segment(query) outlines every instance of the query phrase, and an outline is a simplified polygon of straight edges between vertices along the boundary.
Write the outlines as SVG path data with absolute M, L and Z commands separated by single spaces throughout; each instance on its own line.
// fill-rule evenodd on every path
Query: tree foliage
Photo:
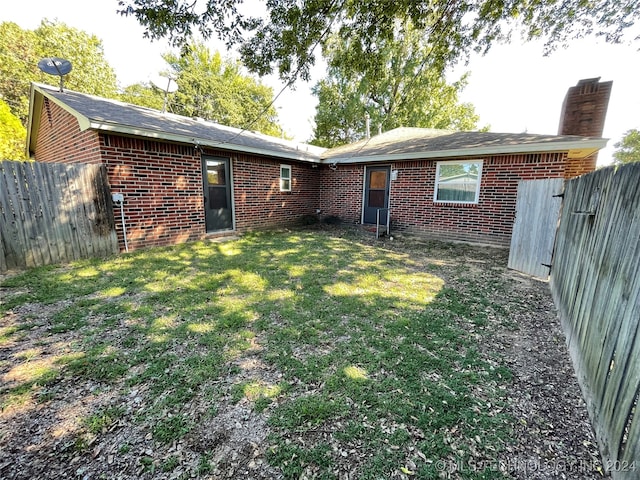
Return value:
M 640 161 L 640 130 L 636 129 L 631 129 L 625 133 L 622 139 L 613 146 L 617 149 L 613 154 L 615 162 L 619 164 L 626 164 Z
M 10 108 L 12 113 L 25 123 L 28 113 L 29 94 L 30 82 L 39 80 L 41 76 L 37 66 L 39 58 L 39 51 L 37 38 L 34 32 L 21 29 L 17 24 L 10 22 L 2 22 L 0 26 L 0 97 Z
M 114 98 L 117 93 L 117 85 L 115 72 L 105 59 L 102 41 L 96 36 L 61 23 L 43 20 L 40 26 L 34 31 L 39 41 L 40 54 L 44 57 L 55 56 L 65 58 L 71 61 L 74 69 L 65 77 L 65 83 L 69 88 L 80 92 L 92 94 L 108 98 Z M 48 83 L 51 83 L 51 76 L 46 76 Z
M 57 85 L 59 79 L 43 73 L 38 69 L 37 64 L 40 59 L 46 57 L 61 57 L 71 61 L 73 69 L 65 78 L 65 86 L 76 91 L 112 98 L 117 96 L 116 75 L 104 57 L 103 45 L 98 37 L 57 22 L 51 22 L 45 19 L 41 23 L 39 27 L 32 31 L 21 29 L 17 24 L 10 22 L 0 23 L 0 96 L 10 107 L 13 113 L 25 124 L 28 114 L 29 91 L 31 82 L 39 82 Z
M 418 31 L 408 21 L 405 25 L 397 26 L 393 37 L 380 42 L 375 53 L 368 55 L 368 63 L 365 69 L 353 56 L 353 46 L 336 35 L 327 44 L 324 51 L 329 67 L 328 75 L 315 86 L 314 91 L 319 101 L 316 111 L 313 143 L 328 147 L 360 140 L 365 134 L 365 115 L 369 116 L 372 129 L 388 130 L 402 126 L 459 130 L 475 130 L 479 118 L 476 114 L 472 105 L 458 102 L 458 94 L 466 84 L 466 77 L 452 84 L 446 83 L 437 64 L 433 63 L 432 50 Z M 357 57 L 365 53 L 356 51 Z
M 120 13 L 136 17 L 150 38 L 167 38 L 177 45 L 184 45 L 196 30 L 206 39 L 215 34 L 231 45 L 239 45 L 243 63 L 258 74 L 271 73 L 275 68 L 283 79 L 291 81 L 298 77 L 309 79 L 309 68 L 315 61 L 314 47 L 325 44 L 330 34 L 337 35 L 344 41 L 350 40 L 354 55 L 358 51 L 369 53 L 376 52 L 380 43 L 392 37 L 397 23 L 412 22 L 433 48 L 433 57 L 442 67 L 463 58 L 471 51 L 486 51 L 495 41 L 506 40 L 518 29 L 526 39 L 543 38 L 549 50 L 572 38 L 593 34 L 602 36 L 609 42 L 619 42 L 640 17 L 640 0 L 514 0 L 510 1 L 480 0 L 399 0 L 391 1 L 369 0 L 268 0 L 261 2 L 266 10 L 265 14 L 254 4 L 250 13 L 242 11 L 243 0 L 119 0 Z M 365 55 L 354 59 L 364 67 L 368 60 Z
M 132 104 L 154 109 L 161 110 L 164 105 L 164 92 L 158 88 L 146 82 L 141 82 L 125 87 L 118 97 L 121 101 Z
M 17 117 L 12 114 L 9 107 L 4 101 L 0 100 L 0 161 L 5 160 L 23 160 L 25 157 L 25 145 L 26 131 Z
M 243 74 L 239 62 L 222 58 L 219 52 L 212 53 L 203 43 L 196 42 L 182 49 L 181 55 L 170 53 L 163 56 L 170 66 L 171 74 L 178 86 L 178 91 L 173 94 L 168 108 L 174 113 L 191 117 L 201 117 L 224 125 L 255 130 L 271 135 L 280 135 L 281 129 L 277 122 L 277 112 L 272 105 L 273 91 L 252 77 Z

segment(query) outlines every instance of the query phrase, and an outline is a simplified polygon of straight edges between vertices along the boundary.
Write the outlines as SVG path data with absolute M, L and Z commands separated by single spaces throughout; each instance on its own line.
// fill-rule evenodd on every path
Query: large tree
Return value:
M 25 124 L 28 114 L 28 102 L 30 83 L 34 81 L 51 84 L 58 84 L 58 79 L 43 73 L 37 67 L 38 60 L 45 57 L 61 57 L 72 61 L 73 69 L 65 78 L 65 87 L 86 93 L 113 98 L 117 96 L 116 75 L 105 59 L 102 43 L 96 36 L 68 26 L 64 23 L 52 22 L 44 19 L 39 27 L 32 31 L 21 29 L 17 24 L 10 22 L 0 23 L 0 96 L 10 107 L 13 113 Z
M 625 133 L 622 139 L 613 145 L 617 150 L 612 154 L 616 163 L 621 164 L 640 162 L 640 130 L 636 129 L 631 129 Z
M 508 39 L 514 30 L 519 30 L 527 39 L 544 38 L 551 49 L 569 39 L 590 34 L 602 35 L 608 42 L 619 42 L 640 17 L 640 0 L 518 0 L 506 1 L 484 0 L 406 0 L 385 1 L 375 0 L 269 0 L 252 3 L 250 13 L 243 11 L 243 0 L 119 0 L 120 13 L 135 16 L 150 38 L 168 37 L 174 44 L 182 45 L 197 30 L 206 38 L 215 34 L 231 45 L 240 44 L 243 63 L 259 74 L 270 73 L 275 68 L 283 79 L 291 81 L 298 77 L 308 79 L 310 66 L 315 62 L 314 50 L 317 45 L 324 44 L 332 33 L 352 42 L 354 54 L 358 49 L 366 54 L 353 60 L 367 65 L 367 53 L 376 51 L 381 41 L 391 38 L 397 22 L 411 21 L 432 46 L 434 59 L 443 66 L 459 59 L 474 50 L 485 51 L 496 41 Z M 259 7 L 262 3 L 266 12 Z
M 162 56 L 170 66 L 171 74 L 178 86 L 178 91 L 173 94 L 168 108 L 174 113 L 192 117 L 202 117 L 229 126 L 249 129 L 272 135 L 281 135 L 281 129 L 277 122 L 277 113 L 272 104 L 273 90 L 252 77 L 242 73 L 241 64 L 236 61 L 223 58 L 219 52 L 211 52 L 202 42 L 195 42 L 183 48 L 181 54 L 170 53 Z
M 71 61 L 73 65 L 73 69 L 65 79 L 65 85 L 75 90 L 108 98 L 114 98 L 117 94 L 117 84 L 115 72 L 104 56 L 102 41 L 95 35 L 70 27 L 63 23 L 49 21 L 45 19 L 35 31 L 36 36 L 39 40 L 39 47 L 41 55 L 45 57 L 55 56 L 65 58 Z M 47 76 L 47 81 L 51 84 L 51 76 Z
M 466 77 L 452 84 L 447 84 L 432 57 L 432 49 L 410 22 L 397 26 L 393 37 L 380 42 L 375 52 L 368 55 L 368 64 L 364 67 L 352 57 L 353 46 L 338 36 L 334 36 L 323 51 L 329 66 L 327 76 L 315 86 L 314 91 L 319 101 L 316 111 L 313 143 L 329 147 L 362 139 L 365 133 L 365 116 L 369 116 L 372 128 L 388 130 L 400 126 L 461 130 L 474 130 L 479 118 L 470 104 L 459 103 L 458 94 L 466 84 Z

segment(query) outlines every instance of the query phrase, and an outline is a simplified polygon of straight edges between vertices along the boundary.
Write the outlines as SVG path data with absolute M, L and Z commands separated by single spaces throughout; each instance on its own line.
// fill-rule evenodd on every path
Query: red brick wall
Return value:
M 364 165 L 338 165 L 334 170 L 325 165 L 320 167 L 320 206 L 323 217 L 332 216 L 340 217 L 344 221 L 352 223 L 360 223 L 362 214 L 363 187 L 364 177 Z
M 70 163 L 100 163 L 100 145 L 97 132 L 92 130 L 80 131 L 78 123 L 75 117 L 54 103 L 45 98 L 40 113 L 40 125 L 36 142 L 35 160 L 43 162 Z
M 128 243 L 130 249 L 179 243 L 189 240 L 203 238 L 206 234 L 201 162 L 201 156 L 192 146 L 188 146 L 109 135 L 102 135 L 103 157 L 108 169 L 112 192 L 124 193 Z M 205 150 L 206 155 L 231 158 L 236 228 L 238 232 L 290 224 L 303 215 L 314 214 L 318 204 L 318 183 L 315 169 L 309 165 L 264 158 L 232 152 Z M 279 192 L 280 164 L 292 165 L 292 192 Z M 117 231 L 123 248 L 121 225 Z M 116 225 L 120 219 L 116 209 Z
M 562 108 L 558 131 L 558 135 L 572 135 L 600 137 L 603 132 L 613 81 L 599 82 L 599 78 L 579 80 L 576 86 L 569 88 L 565 97 Z
M 319 191 L 320 181 L 318 173 L 319 167 L 315 168 L 308 164 L 285 160 L 263 158 L 237 153 L 229 154 L 225 156 L 231 156 L 232 160 L 236 229 L 242 231 L 286 225 L 290 225 L 304 215 L 314 215 L 319 207 Z M 281 192 L 279 183 L 281 165 L 291 165 L 291 192 Z
M 201 164 L 201 154 L 191 146 L 102 134 L 92 131 L 80 132 L 75 118 L 54 104 L 44 103 L 36 150 L 36 160 L 59 162 L 104 162 L 107 166 L 112 192 L 124 193 L 129 249 L 178 243 L 205 236 Z M 567 161 L 565 153 L 496 156 L 484 158 L 480 197 L 478 205 L 437 204 L 433 202 L 436 161 L 398 161 L 391 167 L 399 171 L 398 179 L 391 184 L 391 205 L 393 228 L 422 233 L 444 239 L 475 241 L 502 244 L 509 244 L 514 216 L 518 180 L 527 179 L 574 176 L 592 170 L 592 160 Z M 241 231 L 291 224 L 304 215 L 313 215 L 318 207 L 324 216 L 337 216 L 348 222 L 359 223 L 361 219 L 364 165 L 338 165 L 335 170 L 324 164 L 315 168 L 309 164 L 230 152 L 208 150 L 206 154 L 232 158 L 236 230 Z M 280 164 L 292 165 L 292 192 L 279 192 Z M 119 209 L 114 210 L 120 243 L 124 249 Z
M 577 85 L 568 89 L 562 107 L 558 131 L 558 135 L 573 135 L 597 137 L 602 137 L 613 81 L 599 82 L 599 78 L 581 79 Z M 597 153 L 586 159 L 580 160 L 569 160 L 570 166 L 565 178 L 571 178 L 596 170 Z
M 118 136 L 101 134 L 102 158 L 107 167 L 112 192 L 124 193 L 124 210 L 128 244 L 130 250 L 151 246 L 168 245 L 201 238 L 205 232 L 202 177 L 199 154 L 193 147 Z M 114 209 L 117 230 L 122 250 L 124 246 L 119 208 Z
M 206 234 L 201 163 L 201 154 L 191 146 L 105 134 L 90 130 L 80 132 L 77 119 L 52 102 L 44 100 L 35 154 L 36 161 L 67 163 L 106 163 L 111 191 L 125 194 L 124 210 L 129 250 L 152 246 L 168 245 L 201 238 Z M 235 211 L 237 232 L 290 224 L 303 215 L 314 214 L 319 206 L 319 180 L 318 169 L 306 164 L 212 150 L 204 153 L 232 159 Z M 279 192 L 280 164 L 292 165 L 292 192 Z M 119 208 L 115 207 L 114 212 L 120 247 L 124 251 L 124 241 Z
M 447 240 L 461 240 L 505 245 L 509 245 L 514 218 L 518 180 L 525 179 L 564 177 L 566 165 L 564 153 L 555 154 L 495 156 L 484 158 L 479 201 L 478 205 L 435 203 L 433 199 L 435 182 L 436 162 L 432 160 L 397 162 L 392 165 L 393 170 L 398 170 L 398 179 L 391 182 L 390 197 L 392 228 L 401 231 L 409 231 Z M 324 176 L 321 207 L 324 211 L 350 221 L 360 221 L 362 203 L 363 173 L 362 166 L 356 167 L 339 165 L 337 172 L 323 172 Z M 334 180 L 342 189 L 332 190 L 332 186 L 327 180 L 334 173 Z
M 594 154 L 586 158 L 580 159 L 567 159 L 567 164 L 566 166 L 564 178 L 568 179 L 572 178 L 595 171 L 597 162 L 598 155 Z

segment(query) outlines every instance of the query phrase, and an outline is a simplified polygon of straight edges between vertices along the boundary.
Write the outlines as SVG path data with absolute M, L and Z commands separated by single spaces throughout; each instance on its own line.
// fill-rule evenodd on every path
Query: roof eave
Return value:
M 26 132 L 25 152 L 26 158 L 30 158 L 32 151 L 35 151 L 35 143 L 37 139 L 37 133 L 39 129 L 39 120 L 34 121 L 34 112 L 38 110 L 35 105 L 36 101 L 41 104 L 42 95 L 36 96 L 36 91 L 33 82 L 30 87 L 29 108 Z M 36 130 L 34 135 L 32 135 L 32 128 Z M 31 144 L 32 140 L 34 142 L 33 149 Z
M 590 152 L 581 156 L 584 158 L 605 147 L 609 139 L 586 139 L 573 141 L 546 143 L 536 143 L 521 145 L 502 145 L 498 146 L 465 148 L 449 150 L 426 151 L 392 154 L 331 157 L 322 159 L 322 163 L 331 164 L 343 164 L 373 162 L 383 162 L 407 160 L 451 158 L 460 157 L 496 155 L 505 154 L 537 153 L 579 151 Z
M 147 129 L 142 129 L 119 124 L 115 124 L 107 122 L 98 122 L 94 120 L 90 122 L 89 128 L 95 129 L 101 131 L 111 132 L 134 136 L 139 136 L 173 142 L 190 144 L 195 146 L 216 148 L 246 153 L 251 153 L 266 156 L 312 163 L 321 163 L 320 157 L 304 152 L 297 154 L 253 147 L 217 141 L 184 135 L 175 134 Z
M 69 106 L 69 105 L 52 95 L 48 95 L 45 89 L 40 88 L 38 84 L 33 84 L 33 88 L 54 103 L 64 110 L 69 113 L 77 119 L 79 125 L 80 131 L 87 130 L 90 126 L 90 122 L 89 118 Z

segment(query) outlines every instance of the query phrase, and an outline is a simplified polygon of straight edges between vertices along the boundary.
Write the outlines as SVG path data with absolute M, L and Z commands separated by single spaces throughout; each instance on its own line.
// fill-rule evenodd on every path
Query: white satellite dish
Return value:
M 178 86 L 174 79 L 167 77 L 159 76 L 151 79 L 151 83 L 157 88 L 164 92 L 164 100 L 162 112 L 166 112 L 167 101 L 169 93 L 173 93 L 178 90 Z
M 59 76 L 60 78 L 60 92 L 64 91 L 63 90 L 63 77 L 69 73 L 72 69 L 72 65 L 70 61 L 65 59 L 54 57 L 42 58 L 38 63 L 38 68 L 45 73 L 52 75 Z
M 168 93 L 173 93 L 178 90 L 178 86 L 174 79 L 170 77 L 158 76 L 150 80 L 155 87 Z

